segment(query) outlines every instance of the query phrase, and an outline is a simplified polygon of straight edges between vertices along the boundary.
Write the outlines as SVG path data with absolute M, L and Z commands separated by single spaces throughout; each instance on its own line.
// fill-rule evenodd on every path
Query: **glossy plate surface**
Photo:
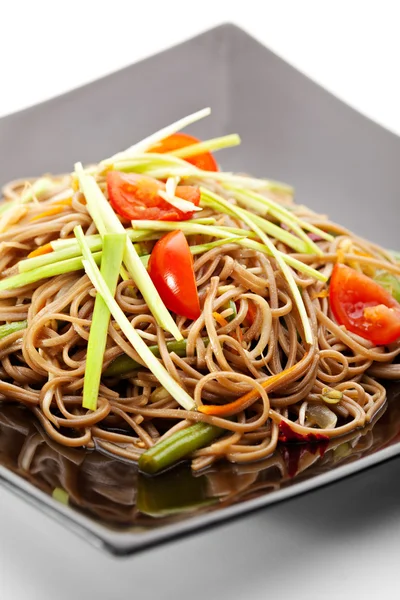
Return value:
M 340 102 L 233 25 L 225 25 L 112 75 L 50 101 L 0 120 L 0 184 L 17 177 L 69 171 L 75 161 L 92 162 L 110 155 L 176 119 L 205 106 L 212 106 L 212 116 L 189 129 L 203 139 L 238 131 L 243 141 L 241 148 L 223 151 L 219 158 L 225 170 L 237 170 L 288 182 L 295 186 L 298 203 L 304 203 L 366 237 L 388 247 L 398 248 L 398 166 L 400 162 L 400 139 Z M 0 406 L 0 482 L 100 547 L 119 555 L 137 551 L 322 486 L 399 455 L 400 407 L 396 399 L 400 386 L 389 386 L 389 405 L 374 425 L 336 441 L 327 447 L 282 447 L 274 457 L 252 466 L 221 465 L 195 476 L 183 465 L 152 480 L 138 475 L 136 467 L 96 453 L 62 449 L 47 439 L 27 412 L 11 405 Z M 68 504 L 63 504 L 64 494 L 52 497 L 54 488 L 68 490 Z

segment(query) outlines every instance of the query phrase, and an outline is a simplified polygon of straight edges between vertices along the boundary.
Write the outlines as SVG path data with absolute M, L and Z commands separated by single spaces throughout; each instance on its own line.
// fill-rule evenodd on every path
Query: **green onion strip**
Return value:
M 100 384 L 103 360 L 107 339 L 107 333 L 110 317 L 110 312 L 107 305 L 102 296 L 98 294 L 95 300 L 87 349 L 86 365 L 83 390 L 83 398 L 82 407 L 95 411 L 96 410 Z M 109 289 L 110 293 L 114 297 L 118 280 L 121 265 L 126 241 L 126 234 L 105 234 L 103 238 L 103 248 L 100 273 Z
M 165 368 L 149 349 L 144 341 L 133 327 L 116 301 L 110 291 L 93 258 L 90 249 L 87 244 L 81 227 L 77 226 L 74 230 L 75 235 L 80 245 L 83 257 L 83 264 L 86 273 L 97 291 L 102 297 L 113 317 L 146 366 L 150 370 L 160 383 L 183 408 L 187 410 L 194 410 L 196 406 L 194 401 L 186 391 L 173 379 Z

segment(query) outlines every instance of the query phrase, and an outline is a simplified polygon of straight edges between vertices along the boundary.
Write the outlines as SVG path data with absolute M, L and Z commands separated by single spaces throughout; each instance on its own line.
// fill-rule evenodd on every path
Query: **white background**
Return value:
M 100 600 L 129 598 L 223 598 L 240 599 L 283 598 L 310 599 L 350 598 L 354 593 L 366 600 L 380 596 L 383 585 L 394 588 L 389 597 L 398 598 L 398 541 L 400 537 L 400 511 L 392 481 L 398 470 L 396 463 L 376 470 L 376 487 L 365 489 L 367 479 L 354 480 L 269 510 L 222 529 L 146 553 L 122 563 L 101 555 L 4 490 L 0 490 L 0 598 L 6 600 L 89 598 Z M 0 116 L 42 101 L 173 45 L 222 22 L 233 21 L 310 77 L 371 118 L 400 134 L 399 33 L 398 1 L 311 0 L 177 1 L 146 2 L 142 0 L 95 2 L 70 0 L 63 2 L 0 0 Z

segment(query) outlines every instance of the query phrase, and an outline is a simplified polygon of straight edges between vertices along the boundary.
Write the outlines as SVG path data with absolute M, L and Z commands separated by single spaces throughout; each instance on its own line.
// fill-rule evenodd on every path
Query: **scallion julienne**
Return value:
M 115 359 L 107 368 L 103 373 L 105 377 L 117 377 L 121 376 L 141 368 L 140 364 L 128 355 L 122 354 Z M 177 356 L 184 357 L 186 356 L 187 339 L 182 339 L 184 340 L 167 342 L 166 345 L 168 352 L 177 354 Z M 154 345 L 147 347 L 157 359 L 161 357 L 159 346 Z M 203 338 L 203 342 L 208 345 L 210 339 L 206 338 Z
M 252 218 L 264 232 L 290 247 L 297 252 L 302 253 L 308 253 L 309 251 L 307 243 L 303 240 L 268 220 L 263 218 L 260 216 L 252 213 Z M 209 201 L 207 205 L 214 207 L 215 202 Z M 233 210 L 232 210 L 229 214 L 235 216 Z M 228 214 L 228 208 L 226 208 L 226 214 Z
M 0 339 L 2 339 L 13 333 L 26 329 L 27 325 L 27 320 L 22 320 L 24 321 L 17 321 L 0 326 Z
M 279 203 L 252 190 L 247 189 L 243 187 L 228 184 L 224 184 L 225 188 L 233 193 L 235 198 L 239 203 L 243 204 L 248 208 L 253 208 L 259 211 L 261 207 L 290 227 L 296 225 L 303 229 L 307 230 L 317 235 L 322 239 L 329 241 L 333 241 L 333 236 L 301 218 L 295 215 Z
M 251 227 L 271 253 L 276 260 L 291 290 L 293 297 L 298 309 L 303 326 L 306 343 L 313 344 L 313 336 L 309 320 L 302 297 L 294 279 L 293 275 L 285 261 L 283 260 L 283 256 L 275 247 L 266 234 L 262 231 L 251 213 L 246 210 L 231 204 L 219 196 L 204 188 L 201 188 L 202 198 L 209 199 L 218 206 L 221 212 L 233 211 L 238 218 Z
M 127 270 L 140 291 L 148 307 L 160 326 L 165 330 L 168 331 L 178 340 L 183 338 L 174 320 L 162 301 L 159 294 L 138 255 L 130 239 L 126 237 L 126 242 L 123 261 Z M 75 171 L 82 189 L 84 185 L 87 192 L 91 197 L 89 204 L 87 196 L 86 198 L 89 212 L 101 235 L 103 224 L 108 233 L 126 233 L 124 227 L 93 177 L 84 173 L 81 163 L 75 164 Z M 100 229 L 96 225 L 99 221 Z M 92 183 L 88 185 L 89 180 Z M 93 212 L 90 211 L 92 206 Z
M 156 239 L 153 232 L 149 230 L 138 230 L 126 229 L 125 232 L 128 236 L 132 242 L 149 240 Z M 78 243 L 75 238 L 69 238 L 61 239 L 62 238 L 50 242 L 50 243 L 54 251 L 56 251 L 68 248 L 70 249 L 75 248 L 80 252 Z M 91 248 L 91 243 L 95 244 L 96 242 L 101 241 L 101 236 L 98 234 L 94 234 L 86 237 Z
M 193 256 L 197 255 L 202 254 L 216 247 L 224 245 L 231 243 L 236 243 L 243 238 L 236 236 L 235 237 L 227 238 L 220 239 L 215 241 L 197 245 L 189 246 L 190 251 Z M 147 254 L 140 256 L 142 263 L 147 267 L 150 258 L 150 254 Z
M 110 312 L 126 337 L 140 357 L 160 383 L 183 408 L 187 410 L 191 410 L 195 409 L 195 405 L 194 401 L 184 389 L 173 379 L 165 368 L 160 362 L 152 353 L 144 341 L 133 327 L 128 319 L 113 297 L 92 256 L 90 249 L 87 244 L 81 227 L 77 226 L 74 230 L 75 235 L 81 247 L 83 258 L 83 265 L 86 273 L 90 279 L 98 294 L 100 294 L 105 302 Z
M 231 134 L 225 136 L 211 139 L 189 145 L 169 152 L 170 155 L 185 159 L 206 152 L 214 152 L 218 150 L 239 145 L 241 142 L 239 134 Z
M 177 132 L 191 124 L 208 116 L 211 112 L 211 108 L 205 108 L 187 116 L 161 129 L 133 145 L 124 151 L 116 154 L 111 157 L 100 162 L 100 167 L 106 167 L 112 165 L 118 160 L 125 159 L 140 153 L 145 152 L 152 146 L 169 136 Z
M 49 264 L 32 270 L 32 271 L 25 272 L 0 280 L 0 290 L 7 290 L 25 286 L 40 280 L 83 269 L 82 256 L 73 258 L 56 263 Z M 100 264 L 101 258 L 101 252 L 93 253 L 93 260 L 98 264 Z
M 244 230 L 240 230 L 242 236 L 237 235 L 236 239 L 232 232 L 232 228 L 210 226 L 206 226 L 199 224 L 195 224 L 189 221 L 174 222 L 166 221 L 138 220 L 132 222 L 132 226 L 140 229 L 144 228 L 148 229 L 151 228 L 155 231 L 161 231 L 165 232 L 180 229 L 187 235 L 196 234 L 202 234 L 220 238 L 234 238 L 234 242 L 241 246 L 255 250 L 271 256 L 271 251 L 266 245 L 248 237 L 242 237 L 251 233 Z M 315 269 L 290 255 L 277 251 L 280 257 L 290 266 L 300 272 L 323 282 L 327 282 L 327 277 Z
M 46 177 L 43 177 L 38 179 L 31 184 L 27 185 L 26 189 L 22 193 L 20 197 L 14 200 L 7 201 L 1 204 L 0 209 L 0 215 L 12 208 L 21 205 L 31 202 L 34 198 L 38 198 L 49 191 L 50 189 L 54 187 L 54 182 L 50 179 Z
M 95 411 L 97 407 L 97 402 L 101 376 L 104 352 L 106 347 L 108 326 L 110 318 L 110 312 L 106 303 L 101 295 L 97 294 L 94 306 L 87 349 L 86 365 L 83 390 L 83 398 L 82 407 Z M 105 234 L 103 238 L 103 246 L 100 273 L 109 289 L 111 295 L 114 297 L 125 246 L 126 238 L 126 234 Z
M 50 254 L 37 257 L 20 262 L 26 262 L 23 272 L 17 274 L 6 278 L 0 281 L 0 290 L 12 289 L 30 284 L 40 280 L 66 273 L 78 271 L 83 269 L 82 260 L 82 255 L 73 257 L 68 259 L 61 259 L 65 256 L 64 249 Z M 189 246 L 193 255 L 204 253 L 215 247 L 234 242 L 236 243 L 243 238 L 237 236 L 233 237 L 228 237 L 204 244 Z M 92 250 L 99 247 L 99 238 L 95 236 L 84 236 L 88 246 Z M 142 264 L 146 269 L 150 256 L 146 254 L 139 257 Z M 102 254 L 101 250 L 93 253 L 93 256 L 97 264 L 100 264 Z M 121 266 L 120 273 L 124 280 L 129 279 L 129 275 L 126 274 L 124 269 Z M 29 269 L 29 261 L 33 260 L 37 266 L 33 268 Z M 73 253 L 81 252 L 79 245 L 73 248 Z M 160 232 L 155 239 L 159 238 L 163 234 Z M 89 243 L 95 238 L 94 243 Z

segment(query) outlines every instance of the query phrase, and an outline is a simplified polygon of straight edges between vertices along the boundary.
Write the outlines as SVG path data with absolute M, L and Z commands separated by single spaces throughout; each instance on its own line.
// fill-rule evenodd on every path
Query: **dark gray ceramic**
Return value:
M 238 28 L 231 25 L 223 25 L 171 49 L 86 86 L 52 100 L 0 120 L 0 184 L 16 177 L 71 170 L 75 161 L 91 162 L 112 154 L 178 118 L 206 106 L 212 106 L 212 116 L 189 129 L 204 139 L 237 131 L 244 141 L 239 149 L 226 150 L 218 157 L 225 170 L 239 170 L 288 182 L 295 186 L 298 201 L 324 213 L 362 235 L 391 248 L 399 248 L 398 231 L 398 211 L 400 148 L 399 138 L 357 113 L 302 75 Z M 295 478 L 290 482 L 228 506 L 188 513 L 173 522 L 158 519 L 150 524 L 116 529 L 106 526 L 94 517 L 61 505 L 10 470 L 0 466 L 1 479 L 4 484 L 94 543 L 118 554 L 126 554 L 220 522 L 334 481 L 400 454 L 400 445 L 395 443 L 385 448 L 381 443 L 375 453 L 362 452 L 354 460 L 331 469 L 312 471 L 312 477 Z

